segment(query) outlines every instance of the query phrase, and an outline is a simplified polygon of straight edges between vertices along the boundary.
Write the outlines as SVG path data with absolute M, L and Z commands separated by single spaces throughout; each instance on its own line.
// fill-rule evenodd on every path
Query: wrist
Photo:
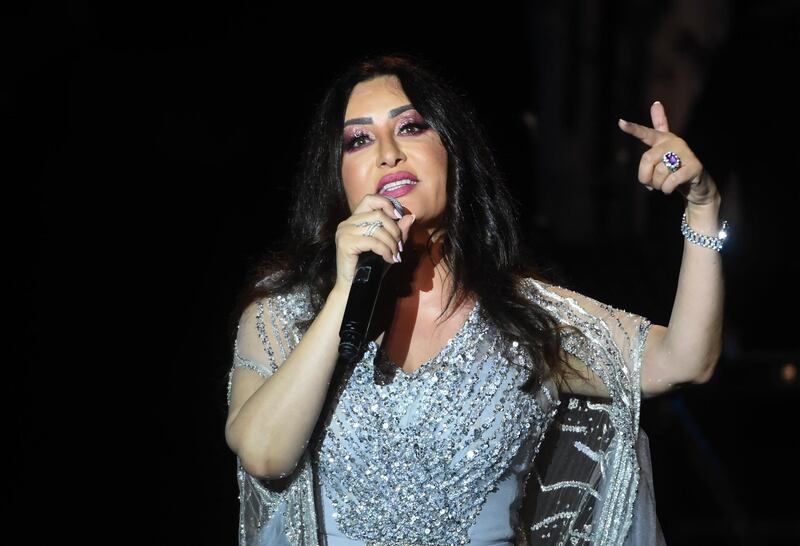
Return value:
M 727 221 L 722 222 L 722 227 L 719 226 L 718 210 L 708 209 L 703 209 L 698 213 L 697 209 L 693 209 L 695 213 L 693 221 L 689 219 L 689 208 L 687 208 L 683 215 L 680 230 L 685 239 L 690 243 L 718 251 L 721 251 L 728 236 L 728 225 Z
M 686 221 L 693 230 L 698 233 L 711 236 L 717 236 L 721 227 L 720 218 L 721 197 L 717 193 L 711 202 L 700 204 L 688 202 L 685 209 L 686 217 Z
M 338 299 L 346 301 L 349 296 L 350 289 L 352 285 L 339 280 L 337 280 L 331 290 L 327 299 Z

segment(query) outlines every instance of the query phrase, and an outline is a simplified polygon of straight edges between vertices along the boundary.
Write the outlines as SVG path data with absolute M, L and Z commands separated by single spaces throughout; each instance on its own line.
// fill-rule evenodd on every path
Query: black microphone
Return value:
M 347 363 L 351 363 L 361 353 L 367 333 L 383 278 L 391 265 L 380 256 L 372 251 L 366 251 L 359 255 L 340 330 L 339 356 Z M 396 210 L 402 215 L 403 211 L 402 205 L 393 197 L 385 196 L 392 202 Z

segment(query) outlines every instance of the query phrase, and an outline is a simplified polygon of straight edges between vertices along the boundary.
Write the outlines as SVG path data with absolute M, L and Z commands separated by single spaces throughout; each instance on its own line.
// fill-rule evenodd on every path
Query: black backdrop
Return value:
M 7 411 L 14 426 L 6 501 L 28 543 L 74 538 L 84 543 L 233 544 L 238 506 L 233 456 L 223 439 L 226 375 L 230 361 L 227 319 L 246 272 L 262 250 L 283 233 L 290 182 L 309 115 L 326 82 L 355 54 L 381 49 L 413 52 L 437 62 L 475 103 L 518 198 L 526 205 L 523 221 L 535 250 L 562 284 L 667 325 L 681 256 L 679 197 L 646 194 L 635 179 L 640 146 L 615 128 L 616 117 L 648 123 L 647 106 L 657 97 L 682 115 L 682 132 L 717 178 L 734 234 L 724 258 L 727 285 L 725 352 L 713 381 L 644 402 L 643 425 L 651 437 L 659 514 L 669 544 L 790 544 L 800 537 L 788 495 L 797 490 L 796 451 L 792 441 L 799 389 L 790 372 L 797 367 L 797 88 L 789 78 L 798 54 L 798 11 L 793 2 L 713 2 L 677 31 L 662 23 L 684 12 L 686 3 L 585 2 L 500 9 L 455 7 L 435 15 L 423 6 L 350 5 L 328 10 L 312 6 L 256 8 L 228 5 L 32 5 L 11 9 L 2 21 L 4 68 L 2 109 L 7 139 L 5 219 L 12 293 L 22 315 L 22 362 L 8 358 Z

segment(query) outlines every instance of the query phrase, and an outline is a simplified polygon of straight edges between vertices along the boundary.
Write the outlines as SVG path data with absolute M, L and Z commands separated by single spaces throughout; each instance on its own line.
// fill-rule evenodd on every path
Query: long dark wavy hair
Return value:
M 452 288 L 444 314 L 456 298 L 458 306 L 468 294 L 478 297 L 484 311 L 503 334 L 526 349 L 539 368 L 521 388 L 532 393 L 547 373 L 558 380 L 569 366 L 560 351 L 562 330 L 572 327 L 559 325 L 551 315 L 531 301 L 522 291 L 520 280 L 525 276 L 547 281 L 534 265 L 523 245 L 518 219 L 518 206 L 506 186 L 505 177 L 497 165 L 483 128 L 464 94 L 426 60 L 407 54 L 373 54 L 357 61 L 339 75 L 327 90 L 319 103 L 306 134 L 300 163 L 295 175 L 288 236 L 266 254 L 252 269 L 229 318 L 231 345 L 236 334 L 236 324 L 246 306 L 259 298 L 289 291 L 301 282 L 309 287 L 314 315 L 320 310 L 336 279 L 335 234 L 339 223 L 351 214 L 343 187 L 341 172 L 344 115 L 350 94 L 356 84 L 384 75 L 395 75 L 414 107 L 439 135 L 448 155 L 447 202 L 442 218 L 442 257 L 452 278 Z M 309 321 L 298 325 L 303 332 L 310 325 Z M 435 234 L 428 238 L 429 249 Z

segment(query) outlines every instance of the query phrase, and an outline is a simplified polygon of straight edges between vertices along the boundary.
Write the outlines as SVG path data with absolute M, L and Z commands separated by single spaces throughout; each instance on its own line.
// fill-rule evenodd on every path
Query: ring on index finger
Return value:
M 356 224 L 359 227 L 368 226 L 363 236 L 372 237 L 375 231 L 383 226 L 382 221 L 380 220 L 375 220 L 371 221 L 363 221 Z
M 668 170 L 672 173 L 676 172 L 682 165 L 679 156 L 672 151 L 668 151 L 663 155 L 662 159 L 662 163 L 666 166 Z

